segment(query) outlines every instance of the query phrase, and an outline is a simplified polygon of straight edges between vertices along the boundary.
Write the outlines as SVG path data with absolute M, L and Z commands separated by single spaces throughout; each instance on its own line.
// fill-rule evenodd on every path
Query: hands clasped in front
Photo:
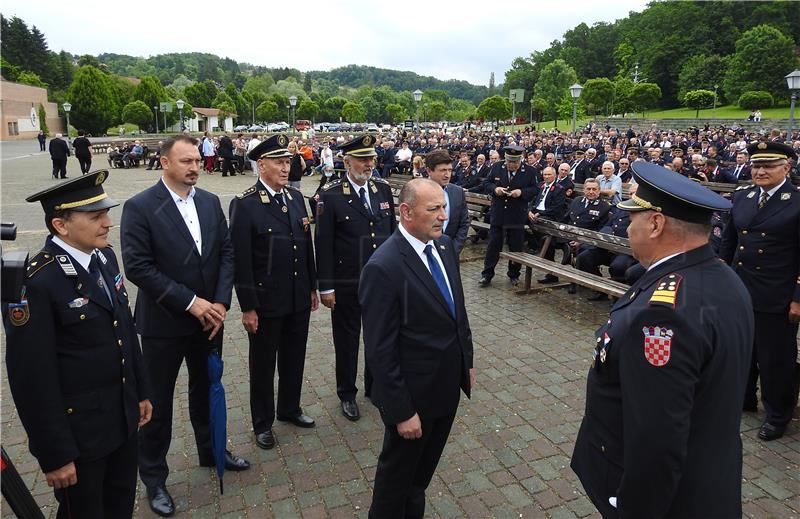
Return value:
M 220 303 L 212 303 L 198 296 L 192 304 L 188 311 L 196 318 L 200 321 L 204 331 L 210 332 L 208 339 L 212 340 L 220 330 L 224 322 L 226 315 L 226 308 Z

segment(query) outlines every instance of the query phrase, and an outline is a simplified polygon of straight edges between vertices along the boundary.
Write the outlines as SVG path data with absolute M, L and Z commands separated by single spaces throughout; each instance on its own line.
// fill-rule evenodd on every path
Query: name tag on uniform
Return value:
M 600 212 L 597 210 L 590 210 L 588 211 L 591 216 L 599 216 Z
M 77 298 L 67 304 L 69 308 L 80 308 L 87 305 L 89 303 L 89 299 L 85 298 Z
M 387 210 L 391 207 L 390 206 L 389 202 L 381 202 L 379 208 L 380 206 L 380 210 Z

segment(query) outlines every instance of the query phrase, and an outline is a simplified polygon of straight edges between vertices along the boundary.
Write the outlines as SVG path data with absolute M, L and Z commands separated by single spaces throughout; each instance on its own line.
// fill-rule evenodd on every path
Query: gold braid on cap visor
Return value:
M 649 202 L 635 195 L 631 195 L 630 200 L 640 207 L 649 210 L 653 210 L 658 212 L 662 212 L 662 207 L 654 206 Z
M 83 206 L 88 205 L 107 198 L 107 193 L 103 193 L 94 197 L 86 199 L 73 202 L 66 203 L 55 206 L 54 210 L 63 210 L 70 209 Z

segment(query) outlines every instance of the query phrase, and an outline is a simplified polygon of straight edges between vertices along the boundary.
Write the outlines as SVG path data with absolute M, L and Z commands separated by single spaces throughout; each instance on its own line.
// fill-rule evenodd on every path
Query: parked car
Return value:
M 326 122 L 322 122 L 314 125 L 314 130 L 322 132 L 329 131 L 329 127 L 331 123 Z
M 267 125 L 266 130 L 266 131 L 271 132 L 278 132 L 282 131 L 282 127 L 277 123 L 271 123 Z
M 295 121 L 295 129 L 299 131 L 303 131 L 308 130 L 312 125 L 312 121 L 300 119 Z
M 380 129 L 377 124 L 373 123 L 371 123 L 366 126 L 366 131 L 369 132 L 380 132 Z
M 327 130 L 329 132 L 336 132 L 340 131 L 340 124 L 338 123 L 332 123 L 328 125 Z
M 276 131 L 285 131 L 289 129 L 290 129 L 290 125 L 287 123 L 282 121 L 277 123 L 276 124 L 279 129 Z
M 249 126 L 247 125 L 239 125 L 233 128 L 234 133 L 235 132 L 244 132 L 249 130 Z
M 346 122 L 342 122 L 339 127 L 339 131 L 351 131 L 352 127 L 352 126 L 350 123 Z
M 246 130 L 252 132 L 259 132 L 264 131 L 264 127 L 258 124 L 253 124 L 246 128 Z

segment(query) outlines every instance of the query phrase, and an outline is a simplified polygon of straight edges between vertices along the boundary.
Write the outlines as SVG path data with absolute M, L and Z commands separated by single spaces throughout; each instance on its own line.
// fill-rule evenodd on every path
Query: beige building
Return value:
M 0 78 L 0 118 L 2 118 L 2 125 L 0 129 L 0 140 L 12 140 L 31 139 L 36 137 L 41 128 L 39 118 L 39 105 L 44 106 L 47 118 L 46 123 L 51 135 L 58 133 L 65 133 L 65 122 L 59 117 L 56 103 L 48 102 L 46 89 L 38 87 L 6 81 Z

